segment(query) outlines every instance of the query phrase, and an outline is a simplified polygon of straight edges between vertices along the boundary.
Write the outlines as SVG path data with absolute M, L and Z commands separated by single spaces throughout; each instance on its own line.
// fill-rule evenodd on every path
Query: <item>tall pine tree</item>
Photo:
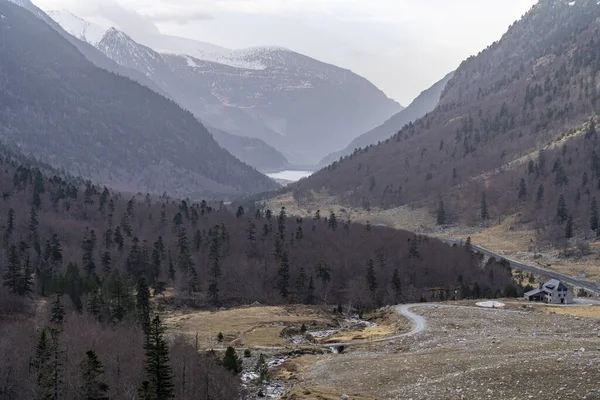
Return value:
M 108 392 L 109 386 L 103 379 L 104 371 L 103 365 L 93 350 L 87 351 L 84 359 L 80 364 L 80 369 L 82 386 L 80 388 L 80 399 L 85 400 L 109 400 Z
M 146 342 L 144 347 L 146 352 L 146 367 L 145 365 L 147 387 L 144 390 L 151 396 L 147 399 L 160 400 L 167 400 L 173 398 L 174 390 L 172 369 L 169 364 L 169 351 L 168 346 L 164 337 L 165 329 L 162 324 L 160 318 L 157 314 L 152 320 L 149 326 Z M 144 389 L 143 383 L 141 389 Z

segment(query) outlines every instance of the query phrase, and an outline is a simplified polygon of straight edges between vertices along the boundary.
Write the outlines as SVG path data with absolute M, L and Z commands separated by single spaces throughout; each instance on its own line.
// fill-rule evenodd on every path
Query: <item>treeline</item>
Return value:
M 4 251 L 0 257 L 6 284 L 15 294 L 33 293 L 44 297 L 58 292 L 67 294 L 77 309 L 82 312 L 92 300 L 99 303 L 99 313 L 107 320 L 121 320 L 133 308 L 131 294 L 138 279 L 142 276 L 158 296 L 169 287 L 175 288 L 177 300 L 198 306 L 213 306 L 245 304 L 257 301 L 268 304 L 295 303 L 319 304 L 352 302 L 367 307 L 421 299 L 428 289 L 454 285 L 462 275 L 465 283 L 485 285 L 494 290 L 504 287 L 509 279 L 506 274 L 497 274 L 493 280 L 465 248 L 452 248 L 436 240 L 382 227 L 363 226 L 340 220 L 333 214 L 304 219 L 287 216 L 284 208 L 275 214 L 268 210 L 245 211 L 241 206 L 232 212 L 222 205 L 152 198 L 148 196 L 127 196 L 88 184 L 81 188 L 58 177 L 47 180 L 41 172 L 23 166 L 4 164 L 0 177 L 1 203 L 5 212 L 1 235 Z

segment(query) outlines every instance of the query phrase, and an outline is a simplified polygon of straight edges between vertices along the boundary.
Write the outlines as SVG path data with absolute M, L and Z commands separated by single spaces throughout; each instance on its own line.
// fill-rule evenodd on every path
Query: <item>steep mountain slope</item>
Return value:
M 221 149 L 208 132 L 193 116 L 165 98 L 130 80 L 110 73 L 93 65 L 74 47 L 53 29 L 27 11 L 3 0 L 1 0 L 0 40 L 0 89 L 4 106 L 0 111 L 0 137 L 5 142 L 52 165 L 89 179 L 127 191 L 162 193 L 167 190 L 171 195 L 198 197 L 223 197 L 272 189 L 277 186 L 274 182 Z
M 266 172 L 283 170 L 289 167 L 287 159 L 277 150 L 260 139 L 245 137 L 230 134 L 222 130 L 207 125 L 207 128 L 219 145 L 228 151 L 240 160 L 252 166 L 260 171 Z
M 363 150 L 321 171 L 291 188 L 299 195 L 310 190 L 324 190 L 339 197 L 342 202 L 362 206 L 392 207 L 417 202 L 435 211 L 441 198 L 446 203 L 447 213 L 458 219 L 467 217 L 471 222 L 526 210 L 531 217 L 554 224 L 557 220 L 557 204 L 563 203 L 581 233 L 589 232 L 587 211 L 592 209 L 593 198 L 600 195 L 596 181 L 600 173 L 600 151 L 594 125 L 588 123 L 600 108 L 598 72 L 600 68 L 600 5 L 595 1 L 544 0 L 538 3 L 497 42 L 476 56 L 464 61 L 446 87 L 439 104 L 432 113 L 405 127 L 387 143 Z M 558 222 L 564 224 L 567 220 L 564 207 Z M 537 153 L 540 149 L 546 149 L 541 158 Z
M 321 161 L 319 165 L 328 165 L 342 157 L 348 156 L 356 150 L 388 139 L 396 133 L 407 124 L 416 120 L 433 111 L 439 102 L 443 90 L 448 82 L 453 77 L 454 71 L 436 83 L 430 88 L 424 91 L 407 107 L 393 116 L 383 124 L 364 134 L 358 137 L 354 140 L 343 150 L 330 154 Z
M 166 93 L 150 79 L 140 72 L 133 69 L 124 68 L 104 55 L 88 42 L 80 40 L 81 38 L 69 33 L 43 11 L 37 7 L 29 0 L 7 0 L 26 9 L 48 24 L 66 40 L 74 46 L 91 62 L 97 66 L 106 70 L 133 80 L 151 89 L 156 92 L 166 96 Z M 86 33 L 92 38 L 97 37 L 98 33 L 98 27 L 93 27 Z
M 121 65 L 141 72 L 150 78 L 180 104 L 211 125 L 236 135 L 259 138 L 281 151 L 291 162 L 305 164 L 316 163 L 325 155 L 382 122 L 401 109 L 397 103 L 387 97 L 367 80 L 348 71 L 281 48 L 257 48 L 235 51 L 194 52 L 208 58 L 202 59 L 186 55 L 160 53 L 138 43 L 122 32 L 112 28 L 96 45 L 104 54 Z M 66 27 L 77 35 L 82 28 Z M 96 39 L 87 39 L 93 43 Z

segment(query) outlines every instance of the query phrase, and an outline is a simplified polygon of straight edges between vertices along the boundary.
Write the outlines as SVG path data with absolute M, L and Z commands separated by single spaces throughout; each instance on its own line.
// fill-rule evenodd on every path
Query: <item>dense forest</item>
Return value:
M 304 220 L 287 216 L 284 209 L 277 211 L 225 206 L 221 203 L 193 202 L 139 194 L 131 197 L 85 181 L 63 177 L 39 163 L 26 164 L 22 158 L 4 151 L 0 161 L 0 202 L 2 211 L 0 269 L 4 283 L 0 291 L 0 349 L 4 357 L 0 367 L 0 394 L 7 399 L 59 398 L 80 399 L 84 390 L 92 393 L 83 398 L 204 399 L 231 399 L 240 389 L 238 380 L 223 368 L 214 354 L 198 354 L 184 339 L 169 336 L 152 306 L 159 298 L 163 305 L 210 308 L 258 302 L 268 304 L 350 304 L 363 309 L 406 301 L 491 296 L 512 292 L 510 268 L 500 260 L 484 260 L 470 250 L 469 244 L 451 247 L 436 240 L 378 226 L 363 226 L 340 220 L 333 214 Z
M 477 55 L 463 62 L 445 88 L 437 108 L 426 116 L 401 128 L 397 134 L 380 145 L 358 149 L 351 155 L 289 188 L 300 201 L 310 201 L 312 191 L 324 190 L 338 197 L 342 203 L 365 208 L 389 208 L 409 204 L 428 207 L 434 214 L 444 203 L 447 223 L 459 222 L 472 224 L 525 211 L 527 221 L 535 220 L 540 228 L 552 221 L 549 230 L 542 232 L 541 238 L 564 236 L 565 225 L 570 218 L 576 234 L 592 236 L 589 222 L 595 198 L 599 197 L 598 143 L 594 119 L 600 109 L 598 86 L 600 31 L 598 27 L 599 9 L 595 1 L 568 2 L 555 0 L 541 1 L 518 22 L 512 25 L 502 39 Z M 562 195 L 567 206 L 567 217 L 555 215 Z M 487 201 L 485 213 L 481 211 L 484 196 Z

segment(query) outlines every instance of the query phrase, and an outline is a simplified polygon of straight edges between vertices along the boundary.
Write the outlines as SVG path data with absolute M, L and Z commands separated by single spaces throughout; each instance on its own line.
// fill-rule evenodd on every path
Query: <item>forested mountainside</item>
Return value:
M 350 304 L 362 310 L 403 301 L 491 296 L 515 292 L 511 282 L 511 272 L 506 263 L 493 259 L 485 261 L 471 251 L 470 244 L 451 247 L 437 240 L 387 228 L 360 225 L 338 220 L 334 214 L 304 220 L 288 217 L 283 208 L 277 215 L 268 210 L 245 210 L 240 206 L 231 210 L 220 204 L 126 195 L 73 178 L 44 175 L 53 169 L 27 166 L 25 158 L 0 148 L 1 238 L 0 271 L 3 281 L 0 291 L 0 349 L 4 361 L 0 365 L 0 395 L 16 400 L 36 398 L 52 393 L 64 399 L 80 399 L 87 390 L 116 399 L 129 399 L 161 391 L 163 398 L 189 399 L 208 398 L 221 400 L 237 398 L 239 380 L 224 370 L 213 354 L 202 355 L 183 338 L 167 338 L 154 303 L 212 308 L 258 302 L 265 304 Z
M 264 172 L 285 170 L 289 167 L 289 163 L 285 157 L 277 150 L 260 139 L 245 137 L 234 135 L 208 125 L 207 128 L 219 145 L 228 151 L 238 159 L 259 170 Z
M 387 140 L 399 131 L 407 124 L 413 122 L 434 110 L 440 100 L 442 92 L 446 85 L 455 73 L 451 72 L 431 87 L 423 92 L 407 107 L 392 117 L 381 125 L 358 137 L 342 150 L 331 154 L 321 160 L 320 165 L 326 166 L 346 156 L 350 155 L 356 150 Z
M 380 124 L 402 108 L 367 80 L 347 70 L 318 61 L 286 49 L 264 47 L 230 52 L 220 58 L 200 59 L 194 56 L 161 53 L 138 43 L 121 31 L 111 27 L 96 44 L 95 37 L 87 39 L 107 56 L 121 65 L 141 72 L 151 79 L 181 105 L 212 126 L 238 136 L 259 138 L 283 153 L 291 163 L 305 165 L 318 163 L 323 156 L 343 146 L 359 135 Z M 51 13 L 68 30 L 81 36 L 82 28 L 72 20 L 60 13 Z
M 2 0 L 0 4 L 0 30 L 2 37 L 0 44 L 0 84 L 3 106 L 0 112 L 1 129 L 0 134 L 4 142 L 47 163 L 77 175 L 130 192 L 168 193 L 178 196 L 224 198 L 245 193 L 269 190 L 277 187 L 276 183 L 220 148 L 206 129 L 192 114 L 183 110 L 173 102 L 134 82 L 101 69 L 90 63 L 79 51 L 48 25 L 24 9 Z
M 325 190 L 338 196 L 342 202 L 365 207 L 391 207 L 418 202 L 434 211 L 443 203 L 449 220 L 471 219 L 477 221 L 523 210 L 542 227 L 548 225 L 553 235 L 564 236 L 569 220 L 576 235 L 589 236 L 590 228 L 598 229 L 595 223 L 590 226 L 599 192 L 600 162 L 597 157 L 600 150 L 593 120 L 600 107 L 598 92 L 598 74 L 600 62 L 600 6 L 595 1 L 542 0 L 518 22 L 512 25 L 502 39 L 476 56 L 464 61 L 446 87 L 439 104 L 432 113 L 407 126 L 385 143 L 360 150 L 292 187 L 298 197 L 309 195 L 309 190 Z

